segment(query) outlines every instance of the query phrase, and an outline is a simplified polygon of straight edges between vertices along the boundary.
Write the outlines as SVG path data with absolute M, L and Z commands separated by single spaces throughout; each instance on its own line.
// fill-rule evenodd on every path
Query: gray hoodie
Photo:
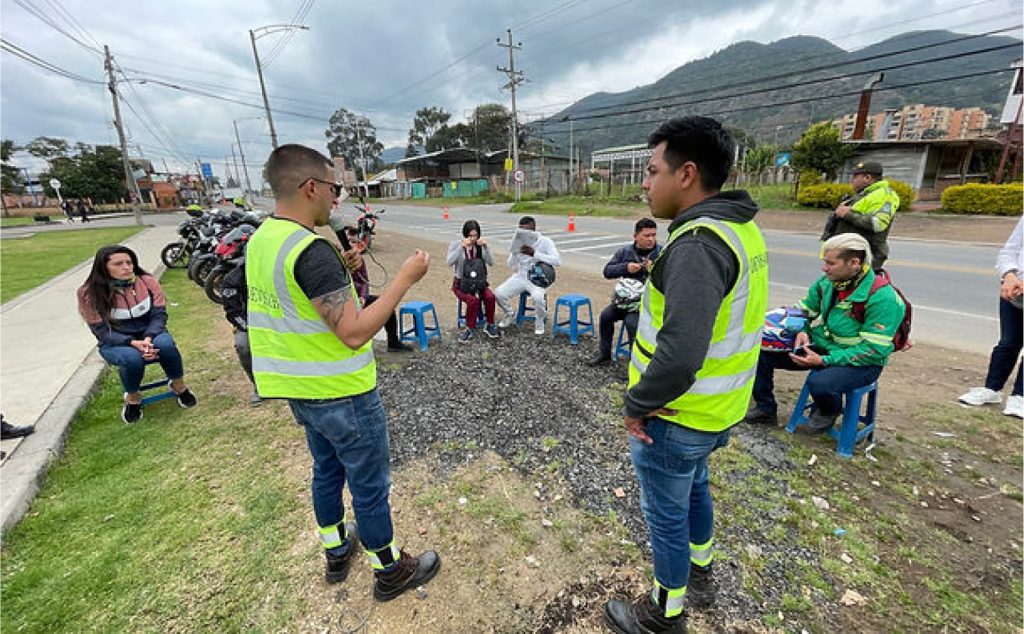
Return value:
M 694 382 L 696 374 L 702 366 L 709 346 L 714 323 L 721 303 L 736 282 L 740 265 L 730 247 L 711 231 L 700 229 L 681 236 L 665 247 L 653 267 L 649 282 L 665 296 L 664 324 L 658 334 L 656 351 L 639 382 L 627 391 L 624 400 L 624 414 L 641 418 L 683 395 Z M 741 189 L 715 194 L 684 211 L 669 225 L 669 234 L 683 224 L 699 217 L 704 217 L 737 223 L 751 222 L 759 210 L 757 204 Z

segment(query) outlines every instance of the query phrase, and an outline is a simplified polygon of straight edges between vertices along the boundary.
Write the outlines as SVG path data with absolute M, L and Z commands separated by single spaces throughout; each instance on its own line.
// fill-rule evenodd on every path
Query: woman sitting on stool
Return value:
M 120 245 L 100 247 L 95 257 L 89 277 L 77 292 L 79 311 L 99 343 L 99 351 L 104 360 L 118 368 L 124 392 L 123 421 L 134 424 L 143 417 L 141 388 L 146 362 L 158 361 L 170 380 L 170 388 L 176 394 L 179 405 L 184 408 L 196 406 L 197 400 L 184 383 L 182 358 L 166 326 L 167 318 L 164 294 L 157 280 L 139 266 L 137 255 L 130 248 Z

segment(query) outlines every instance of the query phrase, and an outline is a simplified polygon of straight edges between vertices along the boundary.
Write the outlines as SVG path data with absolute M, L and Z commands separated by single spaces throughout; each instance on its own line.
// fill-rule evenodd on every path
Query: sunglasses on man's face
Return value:
M 343 185 L 334 182 L 321 179 L 313 177 L 312 176 L 300 185 L 300 188 L 310 181 L 322 183 L 330 185 L 335 198 L 339 197 L 343 189 Z

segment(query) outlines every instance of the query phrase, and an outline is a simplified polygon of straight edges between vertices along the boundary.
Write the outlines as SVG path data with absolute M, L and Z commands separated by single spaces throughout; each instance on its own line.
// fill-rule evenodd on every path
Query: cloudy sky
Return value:
M 315 0 L 183 0 L 122 2 L 118 0 L 0 0 L 0 27 L 5 46 L 0 61 L 0 135 L 21 144 L 44 134 L 92 144 L 116 144 L 110 95 L 105 86 L 102 46 L 109 46 L 118 68 L 125 105 L 121 107 L 130 138 L 130 151 L 177 170 L 201 157 L 221 175 L 235 139 L 232 122 L 237 121 L 243 149 L 250 166 L 262 164 L 271 148 L 259 88 L 248 31 L 268 25 L 302 23 L 310 30 L 266 34 L 257 40 L 279 140 L 326 148 L 323 133 L 329 115 L 341 106 L 369 117 L 386 146 L 403 146 L 416 108 L 439 105 L 461 122 L 475 105 L 495 101 L 509 105 L 504 78 L 495 67 L 508 65 L 508 51 L 495 45 L 509 27 L 522 47 L 515 60 L 529 80 L 520 87 L 518 103 L 523 121 L 551 114 L 594 91 L 619 92 L 654 81 L 676 67 L 744 39 L 765 43 L 795 35 L 820 36 L 850 51 L 909 30 L 945 29 L 971 34 L 1016 26 L 1009 34 L 1020 38 L 1021 0 L 690 0 L 519 0 L 511 2 L 484 0 L 378 0 L 374 2 Z M 36 66 L 10 51 L 27 55 L 75 78 Z M 253 179 L 258 181 L 258 168 L 249 167 Z

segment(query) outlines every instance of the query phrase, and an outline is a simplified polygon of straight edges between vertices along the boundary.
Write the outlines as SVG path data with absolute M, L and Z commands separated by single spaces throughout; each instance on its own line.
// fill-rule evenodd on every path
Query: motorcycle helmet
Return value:
M 807 321 L 806 313 L 801 309 L 790 307 L 782 307 L 771 310 L 766 313 L 762 337 L 761 351 L 789 351 L 793 349 L 795 337 L 804 327 Z
M 616 307 L 627 310 L 635 310 L 639 304 L 645 284 L 639 280 L 631 278 L 620 278 L 613 289 L 611 301 Z

